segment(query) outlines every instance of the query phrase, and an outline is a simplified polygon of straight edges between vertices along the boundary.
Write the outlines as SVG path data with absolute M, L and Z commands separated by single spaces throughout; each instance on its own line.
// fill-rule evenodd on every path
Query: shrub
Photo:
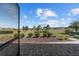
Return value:
M 68 36 L 64 36 L 60 35 L 58 36 L 58 40 L 68 40 Z
M 65 40 L 63 39 L 65 38 L 62 37 L 58 38 L 58 40 Z
M 68 38 L 64 38 L 64 40 L 68 40 Z
M 47 37 L 47 31 L 43 31 L 43 37 Z
M 52 35 L 52 33 L 51 33 L 46 30 L 44 30 L 43 33 L 43 37 L 51 37 Z
M 35 37 L 39 37 L 40 35 L 39 31 L 35 31 L 34 33 Z
M 15 35 L 14 33 L 14 39 L 17 39 L 19 37 L 17 32 Z
M 19 37 L 17 32 L 15 35 L 14 33 L 14 38 L 19 38 L 17 37 L 23 38 L 25 36 L 22 32 Z
M 70 29 L 66 29 L 65 32 L 66 34 L 70 34 L 72 31 Z
M 33 33 L 29 33 L 27 37 L 28 38 L 32 37 L 33 35 Z
M 47 37 L 51 37 L 52 35 L 52 33 L 48 32 L 47 35 Z
M 25 36 L 22 32 L 20 35 L 20 38 L 26 37 Z
M 51 37 L 56 38 L 56 36 L 54 35 Z

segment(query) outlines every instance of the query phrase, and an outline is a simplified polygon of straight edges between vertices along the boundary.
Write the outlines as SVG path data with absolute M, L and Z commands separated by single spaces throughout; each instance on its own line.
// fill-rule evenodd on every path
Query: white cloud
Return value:
M 27 19 L 27 15 L 23 15 L 24 18 Z
M 51 26 L 49 27 L 66 27 L 70 25 L 63 19 L 60 21 L 61 20 L 50 19 L 46 19 L 46 21 L 37 23 L 43 26 L 44 26 L 48 24 Z M 70 18 L 67 19 L 70 20 Z
M 58 17 L 58 15 L 53 11 L 49 9 L 44 9 L 38 8 L 36 11 L 37 18 L 38 17 L 40 17 L 40 19 L 46 19 L 48 17 L 55 16 L 53 17 Z
M 42 17 L 39 19 L 44 19 L 42 20 L 46 19 L 46 17 Z
M 66 22 L 64 21 L 59 23 L 64 27 L 68 27 L 70 25 Z
M 66 19 L 69 21 L 71 21 L 71 18 Z
M 63 19 L 65 18 L 61 19 L 63 21 L 66 19 Z
M 59 21 L 53 20 L 48 20 L 47 23 L 48 24 L 52 27 L 58 27 L 58 25 Z
M 42 8 L 41 10 L 39 7 L 36 11 L 37 16 L 41 16 L 41 15 L 43 12 Z
M 44 25 L 45 25 L 49 24 L 51 28 L 52 27 L 61 27 L 66 26 L 66 23 L 64 21 L 60 22 L 61 21 L 50 19 L 52 20 L 48 19 L 46 22 L 38 23 L 43 26 Z
M 68 16 L 71 16 L 71 13 L 68 13 Z
M 79 14 L 79 8 L 74 8 L 76 9 L 72 9 L 70 12 L 74 15 L 75 15 Z
M 31 21 L 30 23 L 30 20 L 26 20 L 26 22 L 24 23 L 29 24 L 31 23 L 32 25 L 35 24 L 35 21 Z
M 53 16 L 57 17 L 56 13 L 54 11 L 47 9 L 44 10 L 45 14 L 44 12 L 45 16 Z
M 26 23 L 30 23 L 27 19 L 26 22 Z
M 65 22 L 60 22 L 63 24 L 65 24 Z

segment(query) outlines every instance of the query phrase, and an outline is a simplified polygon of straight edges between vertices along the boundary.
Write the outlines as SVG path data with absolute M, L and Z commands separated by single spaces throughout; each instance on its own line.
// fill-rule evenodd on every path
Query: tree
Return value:
M 46 29 L 49 30 L 50 28 L 49 24 L 48 26 L 47 24 Z
M 50 26 L 48 25 L 46 26 L 44 26 L 43 29 L 43 37 L 51 37 L 52 35 L 53 34 L 49 32 Z
M 33 29 L 34 31 L 36 28 L 36 26 L 34 26 Z
M 40 35 L 41 25 L 39 25 L 36 27 L 34 26 L 33 28 L 35 29 L 34 33 L 35 37 L 39 37 Z
M 28 26 L 23 26 L 23 30 L 28 30 L 29 29 Z
M 40 30 L 41 29 L 41 25 L 38 25 L 36 29 L 36 30 Z
M 68 34 L 70 34 L 72 31 L 71 30 L 67 28 L 66 30 L 65 28 L 65 33 Z
M 43 29 L 49 31 L 50 27 L 49 25 L 45 26 L 44 25 Z
M 40 37 L 40 32 L 36 30 L 35 32 L 34 30 L 35 37 Z
M 73 21 L 69 27 L 72 27 L 75 31 L 76 33 L 78 31 L 79 25 L 79 21 L 74 21 L 74 23 Z

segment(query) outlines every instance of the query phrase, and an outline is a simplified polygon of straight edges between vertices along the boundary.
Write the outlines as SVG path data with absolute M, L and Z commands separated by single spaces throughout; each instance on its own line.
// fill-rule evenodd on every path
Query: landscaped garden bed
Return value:
M 59 41 L 59 42 L 63 42 L 63 41 L 72 41 L 69 38 L 76 38 L 76 39 L 79 39 L 79 31 L 78 28 L 76 28 L 78 26 L 77 24 L 75 26 L 73 26 L 75 22 L 73 22 L 73 25 L 72 24 L 69 27 L 63 27 L 63 28 L 52 28 L 49 25 L 43 26 L 42 28 L 41 25 L 39 25 L 36 27 L 35 25 L 33 28 L 29 29 L 29 27 L 27 26 L 26 27 L 23 27 L 23 30 L 21 30 L 21 33 L 24 33 L 25 36 L 24 36 L 24 39 L 26 39 L 27 42 L 29 41 L 30 42 L 31 41 L 31 42 L 33 41 L 33 42 L 56 42 Z M 74 30 L 72 30 L 73 28 Z M 75 26 L 77 26 L 75 27 Z

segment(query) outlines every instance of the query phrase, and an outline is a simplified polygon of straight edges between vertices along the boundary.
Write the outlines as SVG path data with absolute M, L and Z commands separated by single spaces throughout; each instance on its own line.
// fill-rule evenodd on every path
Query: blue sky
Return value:
M 44 25 L 48 24 L 52 27 L 66 27 L 70 25 L 70 23 L 76 20 L 79 20 L 79 4 L 75 4 L 71 3 L 72 4 L 64 3 L 66 4 L 62 3 L 27 3 L 25 4 L 24 2 L 23 4 L 19 4 L 20 8 L 20 11 L 21 15 L 20 13 L 21 17 L 20 15 L 21 21 L 20 20 L 21 24 L 21 29 L 22 27 L 22 26 L 26 26 L 26 25 L 30 27 L 36 26 L 39 25 Z
M 27 26 L 26 25 L 30 27 L 41 25 L 43 26 L 48 24 L 52 27 L 66 27 L 70 25 L 70 23 L 76 20 L 79 20 L 79 4 L 75 3 L 77 4 L 71 3 L 72 4 L 64 3 L 21 3 L 20 5 L 19 3 L 20 9 L 20 14 L 21 12 L 20 17 L 20 23 L 21 21 L 20 25 L 21 29 L 23 26 Z M 18 24 L 18 10 L 16 5 L 14 4 L 0 4 L 0 26 L 1 28 L 4 27 L 16 28 Z
M 18 9 L 16 5 L 17 4 L 9 4 L 4 3 L 0 4 L 0 28 L 18 28 Z

